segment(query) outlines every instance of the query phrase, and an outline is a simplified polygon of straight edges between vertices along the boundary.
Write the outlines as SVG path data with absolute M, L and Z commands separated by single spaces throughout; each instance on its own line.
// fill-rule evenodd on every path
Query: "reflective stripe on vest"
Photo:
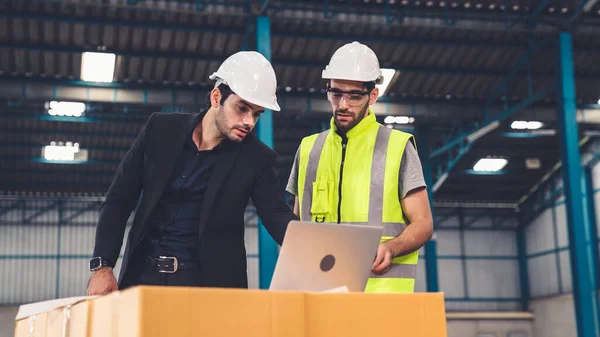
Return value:
M 406 228 L 406 224 L 397 222 L 392 223 L 388 222 L 383 223 L 384 186 L 387 152 L 392 130 L 379 125 L 374 147 L 371 167 L 368 218 L 368 222 L 351 222 L 343 221 L 343 223 L 367 224 L 373 226 L 384 226 L 381 242 L 387 241 L 400 234 Z M 413 292 L 418 259 L 418 251 L 407 255 L 393 258 L 391 269 L 383 275 L 371 274 L 364 292 Z M 328 130 L 317 135 L 309 153 L 304 182 L 303 186 L 299 186 L 303 191 L 301 201 L 301 220 L 319 222 L 317 218 L 313 219 L 311 211 L 313 207 L 313 188 L 320 188 L 318 182 L 316 187 L 312 185 L 317 181 L 318 166 L 323 149 L 330 131 Z
M 304 189 L 304 193 L 301 210 L 301 220 L 308 221 L 312 218 L 310 210 L 311 210 L 313 187 L 312 182 L 316 181 L 319 159 L 329 130 L 326 130 L 318 135 L 312 148 L 309 156 Z

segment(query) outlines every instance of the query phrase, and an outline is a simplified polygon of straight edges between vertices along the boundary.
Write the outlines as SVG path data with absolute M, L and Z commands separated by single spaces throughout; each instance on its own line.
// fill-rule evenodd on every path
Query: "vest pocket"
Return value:
M 325 218 L 328 213 L 330 209 L 329 194 L 331 187 L 329 183 L 327 178 L 323 177 L 317 177 L 317 181 L 313 182 L 312 199 L 311 209 L 310 211 L 312 215 L 312 220 L 318 222 L 325 222 Z

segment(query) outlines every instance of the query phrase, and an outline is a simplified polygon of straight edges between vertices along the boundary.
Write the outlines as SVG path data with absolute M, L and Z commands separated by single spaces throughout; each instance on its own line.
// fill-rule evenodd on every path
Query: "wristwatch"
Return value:
M 89 260 L 89 268 L 92 272 L 100 269 L 100 268 L 109 266 L 109 265 L 108 261 L 101 257 L 95 257 Z

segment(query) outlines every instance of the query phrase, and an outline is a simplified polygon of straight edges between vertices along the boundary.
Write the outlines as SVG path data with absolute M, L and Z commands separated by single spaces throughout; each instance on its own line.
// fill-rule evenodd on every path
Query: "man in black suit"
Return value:
M 265 109 L 280 111 L 276 98 L 276 77 L 271 64 L 257 52 L 239 52 L 229 57 L 210 78 L 216 81 L 215 88 L 209 93 L 209 109 L 198 114 L 156 113 L 152 114 L 120 164 L 105 199 L 97 228 L 93 258 L 90 262 L 91 275 L 87 291 L 89 295 L 103 295 L 115 290 L 137 285 L 162 285 L 248 288 L 244 232 L 244 212 L 251 198 L 267 230 L 277 243 L 281 244 L 289 222 L 297 218 L 285 203 L 275 170 L 276 154 L 250 133 Z M 142 194 L 128 238 L 118 283 L 112 270 L 119 256 L 127 220 Z

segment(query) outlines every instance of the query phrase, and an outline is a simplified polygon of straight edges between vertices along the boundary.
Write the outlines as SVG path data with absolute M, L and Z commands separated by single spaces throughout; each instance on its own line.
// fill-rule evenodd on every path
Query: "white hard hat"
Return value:
M 383 83 L 383 76 L 380 68 L 378 59 L 374 52 L 367 46 L 356 41 L 347 44 L 337 49 L 331 58 L 330 62 L 322 72 L 322 79 L 328 79 L 349 80 L 365 82 L 375 81 L 377 85 Z
M 227 58 L 220 66 L 209 78 L 217 81 L 216 86 L 222 83 L 229 86 L 232 91 L 243 99 L 249 102 L 271 110 L 280 111 L 280 108 L 277 102 L 276 92 L 277 82 L 275 73 L 273 68 L 269 61 L 260 53 L 253 51 L 242 51 L 234 54 Z

